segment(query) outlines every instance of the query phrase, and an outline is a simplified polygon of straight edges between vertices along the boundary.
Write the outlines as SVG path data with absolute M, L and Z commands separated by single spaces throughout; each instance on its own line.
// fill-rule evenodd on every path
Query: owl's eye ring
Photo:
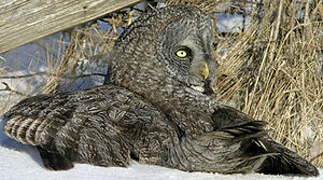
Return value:
M 187 57 L 188 53 L 186 50 L 178 50 L 176 53 L 177 56 L 182 58 Z
M 175 53 L 176 56 L 180 58 L 185 58 L 192 55 L 191 50 L 190 48 L 183 46 L 179 48 L 178 48 Z

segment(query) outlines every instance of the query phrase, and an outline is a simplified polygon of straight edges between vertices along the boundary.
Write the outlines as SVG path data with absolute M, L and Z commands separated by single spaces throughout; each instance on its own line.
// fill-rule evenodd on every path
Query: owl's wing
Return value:
M 46 144 L 46 143 L 50 137 L 54 137 L 59 128 L 65 125 L 69 119 L 68 116 L 71 116 L 72 107 L 67 107 L 62 106 L 66 103 L 68 95 L 64 96 L 59 94 L 55 96 L 51 95 L 40 95 L 28 98 L 20 102 L 13 107 L 6 113 L 4 115 L 4 120 L 7 121 L 4 130 L 5 134 L 14 139 L 22 143 L 27 144 L 35 145 Z
M 38 147 L 44 163 L 47 168 L 58 170 L 59 169 L 68 169 L 73 167 L 72 162 L 81 162 L 104 166 L 127 166 L 129 162 L 130 146 L 126 139 L 120 131 L 116 121 L 124 117 L 125 111 L 114 104 L 122 104 L 126 106 L 130 101 L 126 90 L 121 88 L 105 86 L 101 86 L 89 90 L 70 93 L 63 93 L 48 95 L 40 95 L 28 98 L 15 105 L 11 110 L 4 115 L 4 119 L 7 121 L 4 127 L 5 134 L 14 139 L 25 144 L 30 144 Z M 114 93 L 118 95 L 111 95 Z
M 212 115 L 213 124 L 215 129 L 222 129 L 227 127 L 231 128 L 232 127 L 239 126 L 239 124 L 244 124 L 245 122 L 254 121 L 254 119 L 250 116 L 246 114 L 231 107 L 223 105 L 220 105 L 215 108 L 214 107 L 214 111 Z
M 261 121 L 256 121 L 251 117 L 233 108 L 226 106 L 219 106 L 215 111 L 212 117 L 215 124 L 216 131 L 220 132 L 224 132 L 229 134 L 234 137 L 231 141 L 240 141 L 241 143 L 240 149 L 246 154 L 243 154 L 251 159 L 258 157 L 266 157 L 262 164 L 254 171 L 268 174 L 300 174 L 304 175 L 317 176 L 319 173 L 317 168 L 301 157 L 296 153 L 292 151 L 280 144 L 276 142 L 268 136 L 266 132 L 263 128 L 266 124 L 265 122 Z

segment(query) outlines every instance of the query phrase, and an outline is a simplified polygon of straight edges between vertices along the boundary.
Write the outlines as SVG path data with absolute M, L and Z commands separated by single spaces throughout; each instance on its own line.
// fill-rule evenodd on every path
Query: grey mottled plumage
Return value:
M 271 174 L 287 174 L 318 175 L 317 169 L 311 164 L 283 146 L 273 141 L 264 130 L 265 122 L 261 121 L 256 121 L 244 113 L 216 102 L 210 95 L 216 79 L 215 73 L 216 63 L 211 54 L 213 40 L 213 23 L 209 16 L 196 8 L 183 6 L 173 6 L 151 12 L 142 16 L 124 32 L 114 46 L 109 67 L 108 84 L 83 91 L 35 96 L 22 101 L 5 114 L 7 122 L 4 128 L 5 133 L 18 141 L 36 146 L 39 150 L 45 166 L 56 170 L 73 168 L 73 162 L 87 163 L 102 166 L 127 166 L 132 158 L 142 163 L 159 165 L 189 171 L 200 171 L 226 173 L 238 173 L 259 172 Z

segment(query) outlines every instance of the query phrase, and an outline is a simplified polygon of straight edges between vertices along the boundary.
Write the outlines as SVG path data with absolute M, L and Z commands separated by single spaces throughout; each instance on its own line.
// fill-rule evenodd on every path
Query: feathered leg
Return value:
M 67 170 L 73 168 L 73 165 L 72 161 L 61 155 L 59 153 L 51 152 L 48 151 L 39 146 L 36 148 L 39 150 L 40 154 L 41 157 L 44 165 L 47 169 L 54 170 Z

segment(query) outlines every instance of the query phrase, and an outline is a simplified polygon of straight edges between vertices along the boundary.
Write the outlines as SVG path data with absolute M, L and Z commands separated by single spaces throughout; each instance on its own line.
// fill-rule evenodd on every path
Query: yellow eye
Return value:
M 187 52 L 184 50 L 178 50 L 176 53 L 177 56 L 183 58 L 187 56 Z

